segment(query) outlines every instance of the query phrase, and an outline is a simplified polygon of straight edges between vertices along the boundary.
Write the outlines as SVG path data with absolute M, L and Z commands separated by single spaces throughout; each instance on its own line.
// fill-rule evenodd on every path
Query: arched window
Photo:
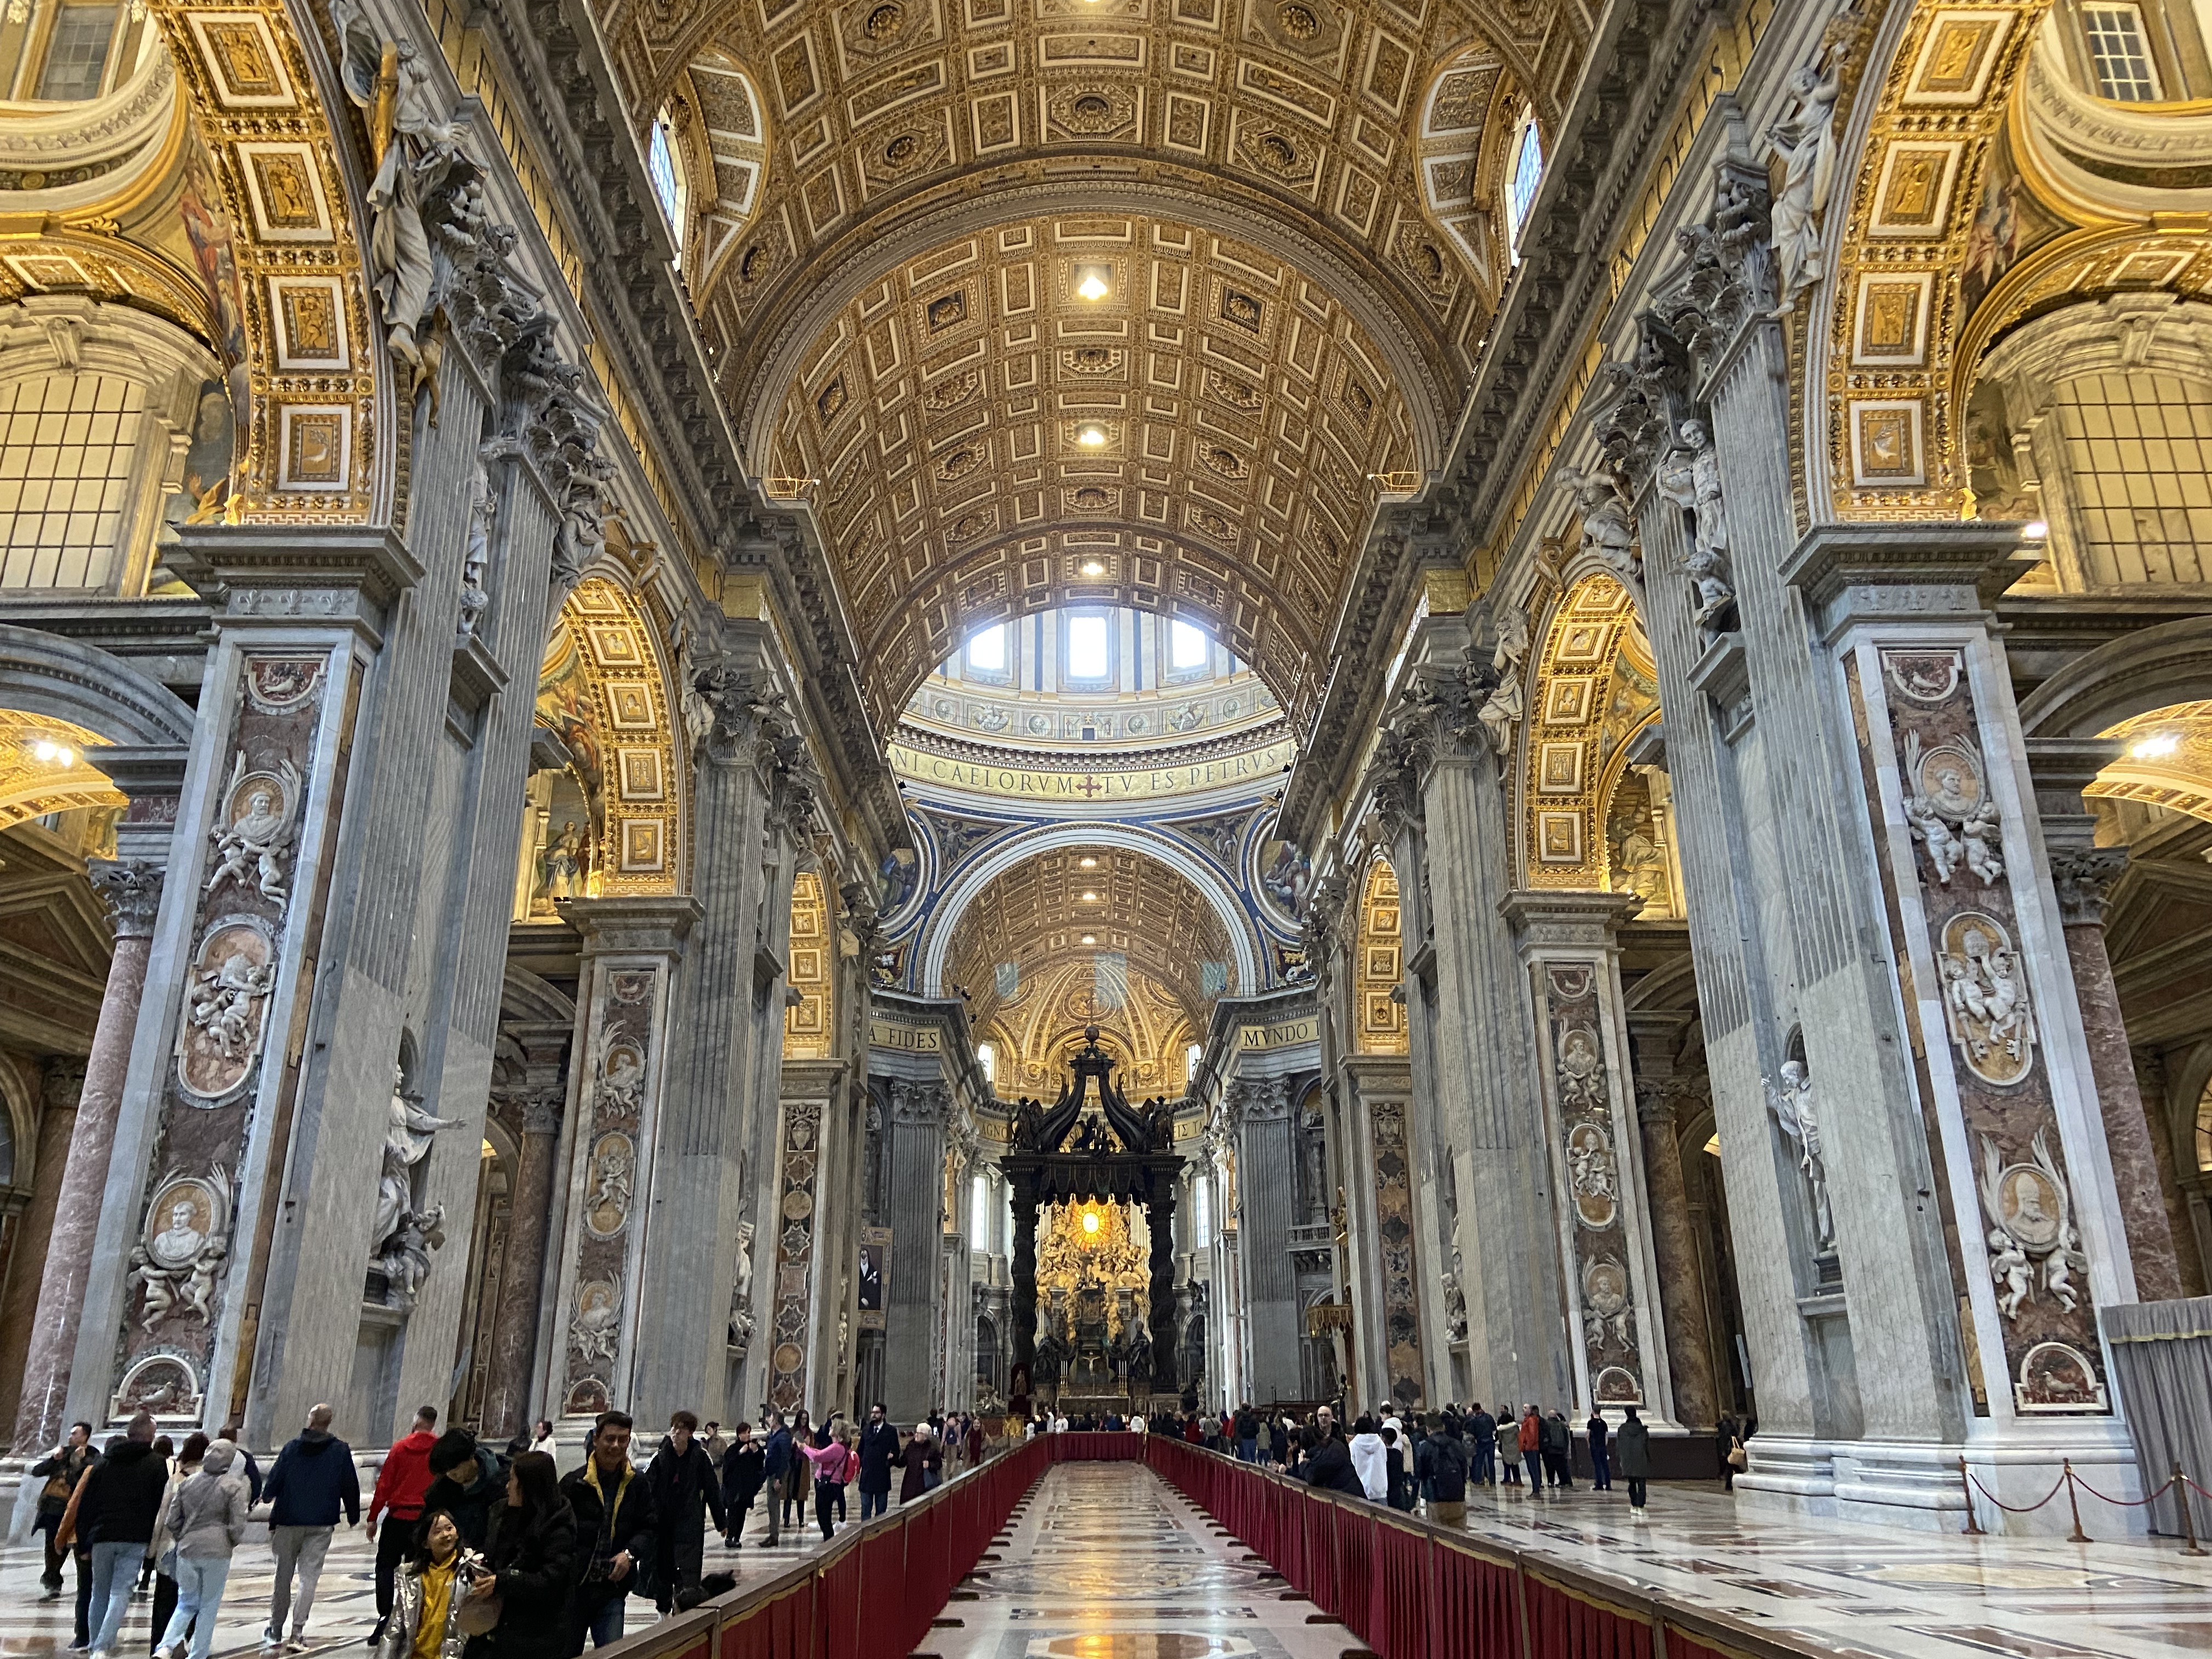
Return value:
M 1541 179 L 1543 160 L 1540 137 L 1532 106 L 1524 109 L 1515 138 L 1507 182 L 1510 247 L 1516 264 L 1520 257 L 1522 236 Z
M 1200 670 L 1208 664 L 1211 643 L 1206 633 L 1194 624 L 1178 619 L 1170 622 L 1170 668 L 1174 671 Z
M 978 1065 L 988 1085 L 995 1085 L 995 1046 L 988 1042 L 978 1045 L 976 1054 Z
M 968 665 L 971 668 L 992 673 L 1003 673 L 1006 667 L 1007 628 L 1001 623 L 985 629 L 970 637 L 966 647 Z
M 672 137 L 671 114 L 665 107 L 652 125 L 647 143 L 647 168 L 650 180 L 665 216 L 681 247 L 684 232 L 685 181 L 680 158 Z
M 991 1215 L 988 1202 L 988 1181 L 987 1176 L 980 1173 L 974 1176 L 971 1186 L 970 1249 L 993 1249 L 995 1242 L 990 1237 Z
M 1196 1248 L 1208 1248 L 1212 1241 L 1211 1182 L 1202 1175 L 1194 1183 L 1193 1220 L 1194 1243 Z
M 1186 1085 L 1194 1080 L 1203 1055 L 1203 1046 L 1197 1043 L 1191 1043 L 1186 1050 Z

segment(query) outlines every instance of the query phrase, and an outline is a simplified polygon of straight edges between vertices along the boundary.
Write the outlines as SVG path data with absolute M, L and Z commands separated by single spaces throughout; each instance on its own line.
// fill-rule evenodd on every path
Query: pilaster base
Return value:
M 1833 1442 L 1759 1436 L 1751 1446 L 1751 1467 L 1736 1479 L 1737 1509 L 1742 1517 L 1823 1518 L 1930 1532 L 1965 1532 L 1967 1499 L 1959 1468 L 1961 1455 L 1978 1486 L 1973 1502 L 1976 1520 L 1991 1535 L 2067 1537 L 2074 1528 L 2074 1510 L 2060 1484 L 2068 1461 L 2074 1468 L 2081 1529 L 2098 1541 L 2147 1535 L 2148 1510 L 2140 1505 L 2143 1488 L 2132 1449 L 2120 1427 L 2069 1424 L 2064 1440 L 2045 1436 L 1960 1445 L 1929 1443 Z

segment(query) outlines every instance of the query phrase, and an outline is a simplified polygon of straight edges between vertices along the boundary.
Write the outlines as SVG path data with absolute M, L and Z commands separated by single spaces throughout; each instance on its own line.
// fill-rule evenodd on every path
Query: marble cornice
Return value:
M 1542 430 L 1590 328 L 1613 304 L 1607 263 L 1598 252 L 1613 241 L 1646 172 L 1652 148 L 1681 105 L 1722 10 L 1705 0 L 1634 0 L 1609 10 L 1592 46 L 1577 107 L 1557 148 L 1540 195 L 1534 235 L 1492 325 L 1477 381 L 1461 419 L 1446 476 L 1418 500 L 1382 510 L 1346 601 L 1331 656 L 1336 665 L 1309 732 L 1308 750 L 1285 792 L 1285 836 L 1300 846 L 1317 841 L 1327 806 L 1342 793 L 1378 708 L 1396 637 L 1383 624 L 1400 614 L 1413 567 L 1439 550 L 1462 563 L 1510 498 L 1511 483 Z

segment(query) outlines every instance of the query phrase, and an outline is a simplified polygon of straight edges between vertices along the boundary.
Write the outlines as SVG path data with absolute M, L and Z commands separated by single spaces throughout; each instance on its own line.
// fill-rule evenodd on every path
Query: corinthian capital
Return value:
M 2129 859 L 2125 848 L 2054 848 L 2049 856 L 2054 887 L 2064 926 L 2102 925 L 2104 906 L 2111 884 L 2124 872 Z
M 163 887 L 164 867 L 146 859 L 93 860 L 88 864 L 88 875 L 108 908 L 117 939 L 149 937 L 154 930 Z

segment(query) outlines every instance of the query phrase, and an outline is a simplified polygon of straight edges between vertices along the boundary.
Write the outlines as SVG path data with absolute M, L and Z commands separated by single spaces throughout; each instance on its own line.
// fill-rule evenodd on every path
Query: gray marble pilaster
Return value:
M 938 1299 L 946 1133 L 953 1101 L 941 1082 L 894 1079 L 884 1129 L 890 1239 L 885 1294 L 886 1402 L 893 1419 L 910 1424 L 929 1410 L 932 1382 L 939 1369 Z
M 1251 1399 L 1296 1398 L 1299 1376 L 1298 1348 L 1300 1312 L 1290 1254 L 1291 1228 L 1297 1218 L 1294 1187 L 1296 1152 L 1287 1079 L 1268 1077 L 1233 1080 L 1225 1085 L 1224 1108 L 1235 1121 L 1239 1213 L 1236 1218 L 1241 1263 L 1241 1306 L 1250 1363 L 1238 1386 Z

